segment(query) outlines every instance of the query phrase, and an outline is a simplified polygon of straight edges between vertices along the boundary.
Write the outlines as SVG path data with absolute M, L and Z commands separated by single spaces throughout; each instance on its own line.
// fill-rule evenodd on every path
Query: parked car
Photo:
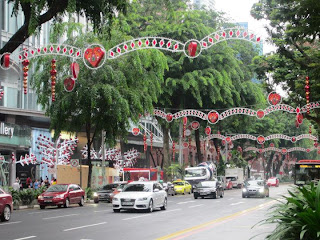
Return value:
M 4 191 L 4 190 L 0 188 L 0 217 L 1 221 L 9 221 L 11 217 L 11 213 L 13 209 L 13 205 L 12 196 Z
M 267 180 L 267 184 L 269 187 L 272 186 L 279 187 L 279 183 L 280 183 L 279 179 L 275 177 L 271 177 Z
M 160 183 L 152 181 L 145 182 L 143 181 L 135 181 L 128 184 L 123 188 L 122 192 L 119 193 L 112 199 L 113 209 L 114 212 L 119 212 L 122 210 L 128 210 L 132 209 L 141 210 L 146 210 L 151 213 L 155 208 L 161 208 L 161 210 L 166 210 L 167 206 L 167 193 L 163 188 Z
M 181 180 L 177 180 L 172 182 L 174 186 L 175 195 L 176 194 L 184 194 L 188 193 L 191 194 L 192 188 L 191 183 L 190 185 L 187 181 Z
M 167 193 L 167 195 L 169 195 L 174 196 L 175 194 L 174 185 L 170 182 L 165 183 L 161 184 L 163 185 L 163 187 Z
M 194 195 L 195 200 L 196 199 L 199 197 L 203 198 L 206 197 L 211 197 L 215 199 L 219 196 L 221 197 L 219 198 L 223 198 L 224 194 L 224 189 L 220 182 L 216 180 L 211 180 L 209 181 L 203 181 L 197 184 L 194 189 L 193 191 Z
M 84 201 L 85 191 L 81 189 L 81 187 L 76 184 L 58 184 L 50 186 L 44 193 L 42 193 L 38 198 L 38 202 L 39 204 L 41 209 L 43 209 L 47 206 L 56 206 L 60 207 L 63 206 L 66 208 L 68 208 L 70 204 L 78 204 L 82 207 L 84 205 Z
M 242 196 L 243 198 L 248 197 L 248 198 L 253 196 L 262 197 L 269 197 L 269 187 L 264 180 L 249 180 L 245 182 L 244 187 L 242 190 Z
M 110 184 L 107 184 L 99 189 L 98 191 L 93 193 L 94 204 L 95 203 L 99 203 L 99 201 L 103 201 L 112 202 L 112 199 L 114 195 L 114 193 L 113 193 L 115 189 L 120 186 L 120 183 L 114 183 Z

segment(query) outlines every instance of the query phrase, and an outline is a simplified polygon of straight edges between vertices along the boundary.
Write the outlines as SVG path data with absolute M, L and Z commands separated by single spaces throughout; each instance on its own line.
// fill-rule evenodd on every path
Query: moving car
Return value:
M 271 186 L 279 187 L 279 182 L 280 182 L 278 178 L 274 177 L 270 177 L 267 181 L 267 185 L 270 187 Z
M 221 197 L 219 198 L 223 198 L 224 194 L 224 189 L 221 183 L 222 182 L 220 182 L 216 180 L 212 180 L 208 181 L 205 181 L 201 182 L 196 185 L 195 186 L 193 193 L 194 193 L 194 198 L 196 199 L 199 197 L 203 198 L 206 197 L 211 197 L 215 199 L 219 196 Z
M 58 184 L 50 186 L 44 193 L 42 193 L 38 198 L 38 202 L 40 206 L 41 209 L 43 209 L 47 206 L 56 206 L 61 207 L 62 205 L 66 208 L 68 208 L 70 204 L 78 204 L 81 206 L 85 205 L 84 204 L 84 198 L 85 194 L 84 190 L 80 189 L 82 188 L 76 184 Z
M 121 184 L 122 183 L 113 183 L 111 184 L 107 184 L 101 188 L 96 192 L 93 193 L 94 204 L 95 203 L 99 203 L 99 201 L 103 201 L 112 202 L 112 199 L 114 195 L 114 190 L 118 188 Z
M 191 183 L 190 185 L 187 181 L 181 180 L 175 180 L 177 181 L 173 181 L 174 188 L 175 194 L 184 194 L 188 193 L 191 194 L 192 188 Z
M 120 212 L 120 210 L 130 210 L 134 209 L 139 210 L 146 210 L 151 213 L 155 208 L 161 208 L 161 210 L 166 210 L 167 206 L 167 193 L 163 188 L 160 183 L 152 181 L 145 182 L 143 181 L 135 181 L 126 185 L 121 192 L 114 197 L 112 201 L 113 207 L 113 212 Z
M 12 197 L 9 193 L 8 195 L 4 190 L 0 188 L 0 217 L 1 221 L 9 221 L 11 217 L 11 213 L 13 209 L 13 206 Z
M 165 183 L 161 184 L 163 185 L 163 187 L 167 193 L 167 195 L 169 195 L 174 196 L 175 194 L 174 185 L 170 182 Z
M 225 176 L 217 176 L 217 179 L 220 183 L 221 181 L 221 184 L 224 190 L 228 189 L 227 188 L 227 180 Z
M 248 198 L 253 196 L 262 197 L 269 197 L 269 187 L 264 180 L 249 180 L 245 182 L 244 187 L 242 190 L 242 196 L 243 198 L 248 197 Z
M 233 186 L 232 181 L 227 179 L 226 182 L 226 190 L 233 189 Z

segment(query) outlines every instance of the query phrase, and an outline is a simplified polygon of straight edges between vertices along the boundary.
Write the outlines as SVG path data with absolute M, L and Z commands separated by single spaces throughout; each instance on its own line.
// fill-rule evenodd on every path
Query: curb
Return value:
M 13 209 L 16 210 L 21 210 L 28 209 L 39 208 L 39 205 L 21 205 L 17 206 L 13 206 Z

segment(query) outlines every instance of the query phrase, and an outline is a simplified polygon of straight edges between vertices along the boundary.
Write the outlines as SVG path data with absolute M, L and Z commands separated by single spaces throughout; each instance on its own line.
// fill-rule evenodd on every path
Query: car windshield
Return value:
M 236 177 L 226 177 L 226 179 L 232 181 L 236 181 Z
M 150 186 L 146 184 L 129 184 L 124 187 L 123 192 L 151 192 L 151 184 Z
M 216 185 L 216 182 L 214 181 L 203 181 L 205 182 L 201 182 L 196 185 L 196 187 L 202 188 L 200 187 L 204 188 L 208 188 L 217 186 Z
M 247 186 L 264 186 L 264 185 L 263 181 L 249 181 L 244 184 Z
M 188 177 L 199 177 L 204 176 L 206 175 L 206 171 L 203 167 L 203 169 L 199 168 L 201 169 L 186 169 L 185 172 L 185 176 Z
M 184 184 L 184 182 L 173 182 L 174 185 L 183 186 Z
M 62 192 L 67 191 L 68 185 L 52 185 L 54 186 L 50 186 L 47 190 L 47 192 Z
M 108 185 L 103 186 L 100 190 L 113 190 L 111 189 L 118 187 L 116 185 L 110 184 Z

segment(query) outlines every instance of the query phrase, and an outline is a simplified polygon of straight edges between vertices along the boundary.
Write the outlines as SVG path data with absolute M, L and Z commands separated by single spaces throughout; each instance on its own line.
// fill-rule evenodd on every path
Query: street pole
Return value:
M 101 138 L 102 144 L 101 142 L 102 146 L 102 178 L 103 176 L 102 181 L 102 185 L 104 186 L 106 181 L 104 180 L 106 180 L 105 177 L 106 179 L 105 173 L 106 175 L 105 166 L 105 161 L 106 163 L 105 154 L 105 132 L 106 131 L 102 130 L 102 140 Z
M 182 144 L 183 146 L 182 141 L 182 134 L 183 122 L 181 121 L 179 125 L 179 164 L 182 165 L 183 160 L 183 156 L 182 151 L 183 149 Z

